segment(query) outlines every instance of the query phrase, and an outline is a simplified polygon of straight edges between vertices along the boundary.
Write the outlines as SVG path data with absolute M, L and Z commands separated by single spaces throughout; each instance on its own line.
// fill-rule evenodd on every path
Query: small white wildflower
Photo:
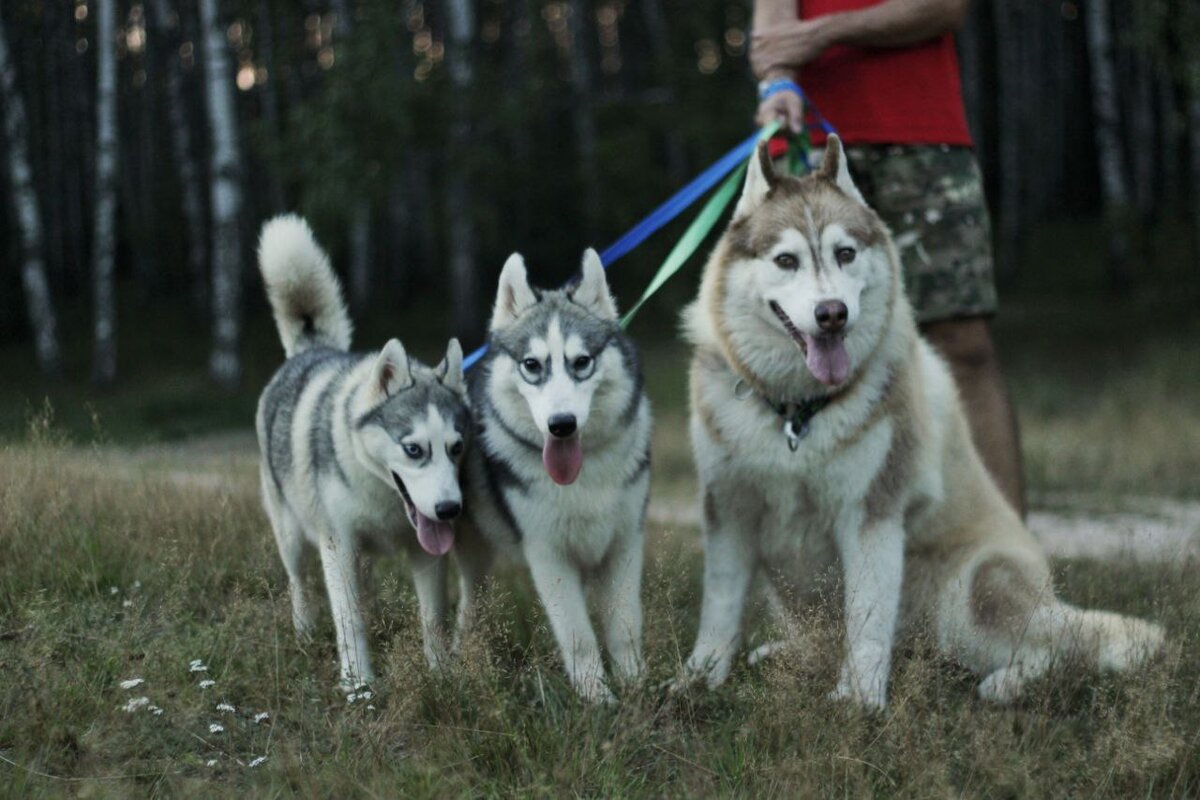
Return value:
M 129 608 L 133 606 L 133 601 L 128 599 L 124 599 L 122 603 L 122 608 Z
M 189 669 L 190 672 L 207 672 L 208 668 L 199 658 L 190 662 Z
M 137 687 L 145 682 L 143 678 L 139 677 L 124 680 L 119 683 L 120 688 L 127 690 Z
M 213 722 L 215 723 L 210 723 L 209 728 L 210 733 L 216 734 L 224 732 L 225 728 L 221 724 Z
M 215 680 L 209 679 L 204 679 L 198 682 L 199 688 L 204 689 L 208 688 L 216 684 Z
M 142 586 L 142 582 L 139 580 L 135 580 L 132 585 L 132 590 L 139 590 Z
M 163 708 L 153 705 L 151 705 L 146 709 L 151 713 L 156 716 L 161 716 L 164 712 Z
M 216 710 L 222 712 L 228 712 L 232 713 L 236 710 L 234 706 L 228 703 L 223 702 L 216 705 Z
M 130 699 L 121 709 L 127 713 L 131 713 L 136 711 L 140 708 L 149 704 L 149 698 L 144 696 Z
M 115 595 L 119 593 L 119 588 L 115 586 L 111 586 L 109 592 L 110 590 L 110 595 Z
M 253 720 L 256 724 L 260 724 L 269 720 L 271 715 L 267 712 L 260 712 L 254 716 Z
M 210 759 L 206 761 L 206 766 L 211 768 L 216 766 L 218 762 L 217 759 Z
M 259 756 L 250 761 L 247 766 L 250 768 L 254 768 L 259 766 L 267 761 L 267 756 Z
M 376 710 L 376 706 L 372 704 L 368 704 L 367 709 L 370 711 L 374 711 Z

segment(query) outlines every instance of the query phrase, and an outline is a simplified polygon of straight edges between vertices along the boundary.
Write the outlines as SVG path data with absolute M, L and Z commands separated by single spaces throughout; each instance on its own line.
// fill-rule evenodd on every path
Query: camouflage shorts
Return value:
M 891 229 L 904 267 L 906 288 L 920 323 L 994 314 L 997 305 L 991 245 L 990 223 L 979 166 L 969 147 L 937 145 L 884 145 L 860 144 L 847 147 L 852 176 L 867 202 Z

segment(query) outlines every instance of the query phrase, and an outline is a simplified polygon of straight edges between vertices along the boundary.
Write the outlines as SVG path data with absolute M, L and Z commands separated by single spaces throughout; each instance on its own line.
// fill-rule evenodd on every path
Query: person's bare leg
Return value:
M 921 326 L 924 335 L 950 364 L 971 427 L 973 439 L 983 461 L 1004 495 L 1023 517 L 1026 511 L 1017 422 L 997 355 L 991 338 L 989 322 L 982 317 L 931 323 Z

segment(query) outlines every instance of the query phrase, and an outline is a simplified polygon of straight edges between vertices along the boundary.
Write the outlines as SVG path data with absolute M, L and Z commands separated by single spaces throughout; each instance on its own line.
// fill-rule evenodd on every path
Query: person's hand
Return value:
M 789 22 L 753 32 L 751 40 L 750 59 L 755 75 L 761 79 L 773 71 L 783 69 L 794 70 L 815 59 L 832 43 L 829 38 L 826 17 L 819 17 L 814 19 Z
M 783 90 L 775 93 L 760 102 L 755 117 L 756 124 L 761 127 L 775 120 L 779 120 L 786 129 L 797 135 L 802 132 L 804 123 L 804 112 L 802 98 L 793 91 Z

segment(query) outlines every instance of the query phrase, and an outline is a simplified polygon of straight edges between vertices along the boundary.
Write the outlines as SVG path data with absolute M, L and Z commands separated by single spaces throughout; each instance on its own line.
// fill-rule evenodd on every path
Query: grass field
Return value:
M 611 709 L 588 709 L 573 699 L 527 579 L 513 569 L 499 572 L 481 628 L 454 669 L 432 676 L 421 659 L 414 600 L 402 562 L 378 563 L 370 618 L 380 678 L 373 698 L 349 703 L 335 691 L 335 653 L 328 619 L 307 648 L 294 640 L 283 574 L 256 495 L 254 454 L 245 433 L 255 390 L 278 357 L 267 333 L 250 358 L 246 391 L 229 399 L 212 391 L 183 363 L 133 375 L 121 389 L 99 396 L 73 384 L 0 386 L 0 592 L 0 795 L 171 796 L 615 796 L 1194 797 L 1200 794 L 1200 582 L 1195 565 L 1058 561 L 1061 592 L 1073 602 L 1150 617 L 1167 626 L 1170 652 L 1144 672 L 1122 678 L 1064 671 L 1042 680 L 1017 708 L 994 708 L 975 700 L 973 679 L 914 641 L 898 657 L 889 711 L 873 716 L 827 700 L 840 654 L 836 616 L 815 611 L 795 652 L 738 674 L 722 690 L 671 697 L 654 688 L 673 674 L 692 643 L 699 603 L 701 555 L 693 527 L 661 523 L 650 526 L 645 591 L 648 682 Z M 1023 423 L 1027 471 L 1035 498 L 1066 489 L 1118 500 L 1128 494 L 1200 499 L 1200 322 L 1183 313 L 1169 329 L 1156 325 L 1161 306 L 1135 308 L 1132 323 L 1114 327 L 1104 305 L 1025 298 L 999 319 L 999 335 Z M 646 348 L 656 407 L 654 502 L 688 504 L 694 487 L 683 427 L 681 349 L 666 343 Z M 27 352 L 0 351 L 0 366 L 16 364 Z M 42 409 L 47 395 L 57 416 L 51 423 Z

